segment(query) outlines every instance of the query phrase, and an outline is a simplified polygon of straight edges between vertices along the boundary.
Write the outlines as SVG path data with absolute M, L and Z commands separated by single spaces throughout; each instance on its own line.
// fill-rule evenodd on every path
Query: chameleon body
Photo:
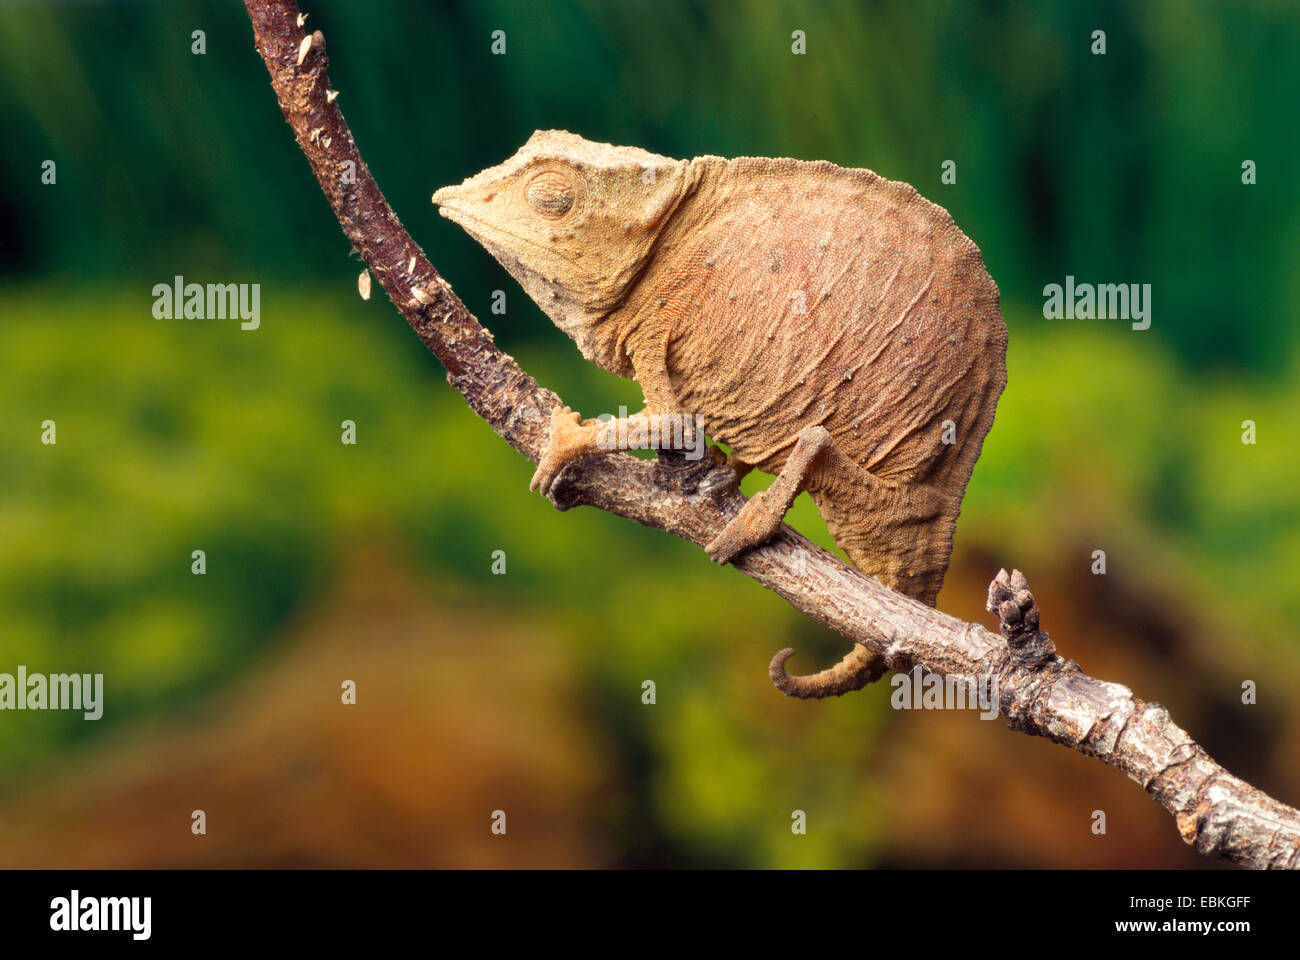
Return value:
M 808 490 L 835 540 L 855 565 L 892 588 L 933 606 L 943 581 L 962 497 L 1005 382 L 1006 335 L 996 287 L 977 249 L 946 213 L 907 185 L 825 162 L 759 158 L 674 160 L 635 148 L 593 143 L 567 132 L 538 132 L 508 161 L 433 196 L 443 215 L 461 224 L 493 254 L 589 359 L 619 376 L 635 378 L 645 393 L 644 422 L 669 413 L 698 416 L 711 436 L 728 444 L 738 477 L 754 467 L 777 476 L 706 548 L 721 563 L 771 537 L 798 492 Z M 550 441 L 532 483 L 547 493 L 567 462 L 601 451 L 602 424 L 565 409 L 553 416 Z M 773 680 L 789 694 L 814 697 L 856 688 L 882 672 L 864 648 L 856 648 L 840 666 L 808 679 L 784 673 L 785 650 L 772 663 Z

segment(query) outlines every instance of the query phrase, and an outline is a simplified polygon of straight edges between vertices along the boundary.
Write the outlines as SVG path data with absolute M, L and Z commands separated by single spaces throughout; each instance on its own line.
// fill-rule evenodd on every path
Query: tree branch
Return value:
M 966 623 L 891 591 L 784 526 L 771 542 L 738 558 L 733 566 L 812 618 L 882 656 L 891 669 L 924 671 L 989 685 L 1012 728 L 1066 745 L 1122 770 L 1172 813 L 1183 839 L 1201 852 L 1252 868 L 1300 868 L 1300 813 L 1227 772 L 1171 720 L 1164 706 L 1136 698 L 1127 687 L 1090 678 L 1073 662 L 1057 656 L 1038 624 L 1038 613 L 1023 577 L 1001 573 L 990 589 L 990 607 L 999 613 L 1005 639 L 974 623 Z M 293 0 L 245 0 L 259 52 L 265 60 L 279 104 L 349 240 L 420 339 L 447 368 L 449 382 L 500 436 L 535 463 L 541 457 L 557 395 L 543 388 L 497 347 L 402 227 L 361 158 L 329 86 L 322 33 L 306 34 Z M 658 461 L 643 461 L 625 454 L 592 457 L 570 466 L 550 499 L 561 510 L 587 504 L 704 546 L 746 502 L 734 485 L 732 468 L 664 452 Z

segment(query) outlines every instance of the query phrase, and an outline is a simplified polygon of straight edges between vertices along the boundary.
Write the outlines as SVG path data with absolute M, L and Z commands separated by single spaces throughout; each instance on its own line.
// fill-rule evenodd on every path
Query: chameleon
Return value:
M 907 184 L 823 161 L 755 157 L 674 159 L 638 148 L 593 142 L 566 131 L 538 131 L 508 160 L 432 195 L 440 213 L 465 229 L 504 267 L 589 361 L 618 376 L 638 381 L 645 410 L 616 422 L 629 431 L 648 431 L 669 416 L 688 415 L 731 450 L 726 459 L 738 480 L 754 469 L 776 476 L 705 547 L 712 560 L 723 564 L 772 538 L 798 493 L 808 491 L 835 542 L 858 568 L 896 591 L 934 607 L 947 568 L 962 498 L 1006 382 L 1006 330 L 995 285 L 977 248 L 947 213 Z M 548 442 L 529 487 L 549 495 L 567 463 L 607 451 L 608 424 L 560 406 L 552 414 Z M 857 689 L 885 672 L 878 657 L 857 645 L 838 665 L 811 676 L 790 676 L 783 665 L 794 651 L 784 650 L 771 662 L 771 679 L 789 696 L 820 697 Z

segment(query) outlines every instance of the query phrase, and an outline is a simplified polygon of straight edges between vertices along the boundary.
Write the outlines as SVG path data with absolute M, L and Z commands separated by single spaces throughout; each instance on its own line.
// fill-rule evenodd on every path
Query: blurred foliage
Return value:
M 105 672 L 111 708 L 97 724 L 57 712 L 0 718 L 0 793 L 15 793 L 54 760 L 128 736 L 137 723 L 178 719 L 269 662 L 304 610 L 328 609 L 355 543 L 390 537 L 405 544 L 416 582 L 441 584 L 440 610 L 420 614 L 440 657 L 435 624 L 494 608 L 523 637 L 543 630 L 573 685 L 605 791 L 580 830 L 603 837 L 598 858 L 614 863 L 813 866 L 938 861 L 957 848 L 995 858 L 1010 839 L 977 850 L 958 811 L 1015 801 L 989 786 L 1008 783 L 1026 799 L 1069 801 L 1112 782 L 1092 760 L 1041 754 L 983 723 L 893 714 L 883 690 L 810 706 L 781 699 L 764 680 L 765 657 L 793 644 L 798 671 L 833 661 L 844 645 L 692 546 L 592 510 L 558 514 L 526 489 L 530 467 L 470 414 L 388 303 L 357 298 L 355 261 L 276 108 L 240 4 L 169 2 L 0 6 L 0 119 L 7 141 L 0 166 L 0 670 Z M 363 153 L 390 200 L 447 278 L 527 369 L 586 414 L 635 405 L 640 391 L 587 365 L 490 258 L 433 211 L 430 193 L 512 153 L 535 128 L 559 127 L 672 155 L 789 155 L 875 169 L 944 204 L 984 251 L 1011 329 L 1010 383 L 965 502 L 952 575 L 939 605 L 979 617 L 982 586 L 1000 563 L 1027 568 L 1061 649 L 1163 701 L 1232 768 L 1277 789 L 1300 738 L 1291 706 L 1242 728 L 1229 709 L 1242 674 L 1288 689 L 1300 676 L 1294 624 L 1300 616 L 1300 469 L 1289 439 L 1300 414 L 1297 131 L 1290 119 L 1300 78 L 1300 19 L 1292 3 L 823 3 L 319 2 L 307 8 L 327 37 L 333 81 Z M 1044 321 L 1041 288 L 1071 273 L 1083 281 L 1152 283 L 1153 328 L 1134 334 L 1123 321 Z M 192 281 L 262 283 L 262 329 L 243 333 L 235 321 L 155 321 L 150 289 L 178 274 Z M 1020 855 L 1046 863 L 1090 856 L 1053 823 Z M 442 748 L 416 725 L 393 748 L 398 759 Z M 1002 753 L 1056 771 L 1076 788 L 1055 792 Z M 829 547 L 824 528 L 805 496 L 789 519 Z M 392 633 L 379 605 L 348 636 Z M 818 828 L 792 838 L 788 812 L 802 807 Z M 277 731 L 240 727 L 231 755 Z M 1107 549 L 1111 577 L 1085 576 L 1095 548 Z M 488 295 L 507 289 L 508 314 L 487 317 Z M 508 55 L 488 54 L 491 30 L 507 31 Z M 397 661 L 436 677 L 436 665 L 405 652 Z M 42 160 L 58 161 L 57 186 L 39 184 Z M 789 55 L 794 28 L 808 32 L 808 55 Z M 1259 185 L 1241 185 L 1241 160 L 1257 161 Z M 1095 28 L 1109 35 L 1105 58 L 1087 52 Z M 44 419 L 58 422 L 57 446 L 38 443 Z M 339 443 L 344 418 L 358 422 L 357 446 Z M 190 574 L 190 552 L 207 551 L 207 576 Z M 957 185 L 939 184 L 944 159 L 958 161 Z M 1241 444 L 1242 420 L 1258 423 L 1259 444 Z M 507 551 L 508 575 L 490 575 L 495 549 Z M 206 30 L 207 54 L 189 53 L 193 29 Z M 645 678 L 657 681 L 658 705 L 640 703 Z
M 679 541 L 594 511 L 554 512 L 525 488 L 530 467 L 463 408 L 383 301 L 364 303 L 346 290 L 264 302 L 262 329 L 242 333 L 236 321 L 141 322 L 150 301 L 139 296 L 70 296 L 39 287 L 5 292 L 10 315 L 1 337 L 0 473 L 7 479 L 1 507 L 0 606 L 6 613 L 0 664 L 25 663 L 31 672 L 74 670 L 106 673 L 111 708 L 96 725 L 66 713 L 27 714 L 21 736 L 0 738 L 0 774 L 18 775 L 69 741 L 179 710 L 260 660 L 291 612 L 331 587 L 333 557 L 356 537 L 385 530 L 410 542 L 424 574 L 528 620 L 547 622 L 579 671 L 590 712 L 614 744 L 609 770 L 629 777 L 632 809 L 611 811 L 608 829 L 628 845 L 624 855 L 684 862 L 798 866 L 854 863 L 870 850 L 884 824 L 870 799 L 875 738 L 889 713 L 883 692 L 809 706 L 780 699 L 763 680 L 763 657 L 792 642 L 801 668 L 838 657 L 843 643 L 806 623 L 791 608 Z M 1300 468 L 1269 435 L 1300 414 L 1298 388 L 1194 386 L 1148 349 L 1124 348 L 1081 325 L 1027 343 L 1014 354 L 1012 382 L 967 499 L 958 550 L 982 543 L 997 557 L 1012 543 L 1022 556 L 1054 557 L 1074 533 L 1107 547 L 1115 575 L 1156 581 L 1144 561 L 1166 562 L 1168 579 L 1210 611 L 1231 609 L 1235 659 L 1269 656 L 1297 665 L 1292 623 L 1300 608 L 1293 572 L 1300 535 Z M 615 381 L 574 358 L 522 357 L 575 395 L 608 396 Z M 806 804 L 816 796 L 819 829 L 795 843 L 771 822 Z M 791 520 L 829 546 L 825 531 L 805 496 Z M 1250 448 L 1239 443 L 1242 410 L 1257 418 L 1265 442 Z M 58 444 L 40 446 L 38 425 L 47 417 L 58 424 Z M 647 676 L 658 684 L 658 706 L 647 710 L 638 696 Z M 191 575 L 190 552 L 206 550 L 208 575 Z M 344 418 L 359 424 L 355 447 L 339 442 Z M 507 576 L 489 573 L 496 549 L 507 551 Z
M 430 194 L 512 154 L 534 129 L 557 127 L 674 156 L 788 155 L 874 169 L 943 203 L 979 244 L 1007 299 L 1032 302 L 1067 273 L 1088 281 L 1153 283 L 1156 338 L 1196 365 L 1253 366 L 1280 373 L 1300 326 L 1273 320 L 1295 315 L 1300 289 L 1293 258 L 1300 236 L 1300 129 L 1290 121 L 1300 80 L 1300 17 L 1290 0 L 1125 3 L 897 2 L 620 3 L 573 0 L 362 3 L 322 0 L 307 9 L 327 38 L 332 80 L 364 154 L 389 199 L 469 301 L 479 310 L 505 274 L 434 214 Z M 92 278 L 206 273 L 267 281 L 339 272 L 346 246 L 326 206 L 304 186 L 306 168 L 274 106 L 241 3 L 173 0 L 166 3 L 7 4 L 0 8 L 0 121 L 8 141 L 0 163 L 0 271 Z M 508 336 L 541 328 L 538 313 L 520 310 L 500 324 Z M 59 161 L 59 187 L 41 189 L 36 178 L 46 158 Z M 1242 187 L 1241 163 L 1250 158 L 1258 165 L 1258 186 Z M 957 161 L 958 184 L 940 185 L 941 162 Z M 1092 30 L 1107 31 L 1107 55 L 1090 54 Z M 790 33 L 806 31 L 808 54 L 790 55 Z M 506 31 L 507 55 L 490 54 L 490 33 Z M 191 55 L 191 32 L 206 31 L 206 55 Z

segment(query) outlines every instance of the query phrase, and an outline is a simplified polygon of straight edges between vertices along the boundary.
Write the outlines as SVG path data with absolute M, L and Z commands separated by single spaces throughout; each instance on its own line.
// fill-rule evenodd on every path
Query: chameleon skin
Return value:
M 593 143 L 564 131 L 537 132 L 513 158 L 433 197 L 444 215 L 461 224 L 493 254 L 588 358 L 610 372 L 637 380 L 645 394 L 647 422 L 661 414 L 692 414 L 729 447 L 738 478 L 754 467 L 777 476 L 705 549 L 721 564 L 772 537 L 797 493 L 808 490 L 834 539 L 855 565 L 893 589 L 934 606 L 948 563 L 961 500 L 1006 381 L 1006 329 L 999 312 L 999 293 L 976 248 L 945 212 L 905 184 L 824 162 L 761 158 L 673 160 L 635 148 Z M 563 409 L 553 416 L 550 443 L 532 483 L 546 493 L 568 461 L 599 452 L 600 424 Z M 771 664 L 777 686 L 794 696 L 836 695 L 879 676 L 879 665 L 860 647 L 843 664 L 808 679 L 784 674 L 785 650 Z

